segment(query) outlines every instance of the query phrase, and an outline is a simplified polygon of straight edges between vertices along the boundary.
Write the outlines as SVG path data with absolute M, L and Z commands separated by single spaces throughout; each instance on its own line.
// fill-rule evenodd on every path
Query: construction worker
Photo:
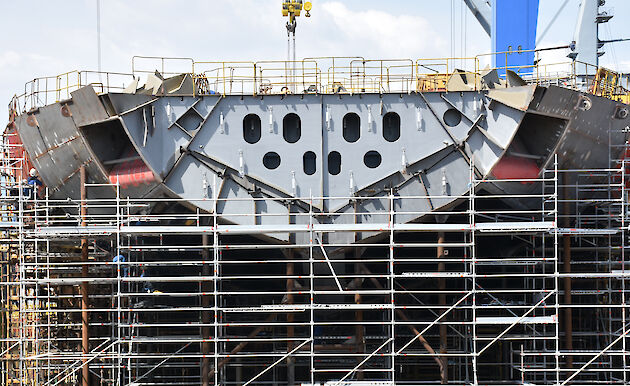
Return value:
M 29 174 L 27 182 L 27 187 L 24 188 L 24 194 L 25 198 L 30 199 L 34 199 L 39 196 L 39 188 L 44 185 L 39 178 L 37 172 L 35 168 L 31 168 Z
M 145 292 L 150 293 L 154 293 L 161 294 L 162 292 L 154 288 L 153 284 L 151 280 L 147 280 L 142 283 L 144 283 L 143 288 Z M 149 277 L 147 270 L 143 268 L 140 276 L 141 278 L 145 278 Z
M 29 226 L 33 225 L 35 216 L 37 211 L 35 203 L 28 201 L 39 198 L 39 188 L 43 185 L 41 181 L 38 177 L 37 172 L 35 168 L 31 168 L 29 172 L 29 176 L 26 182 L 23 181 L 22 189 L 23 197 L 23 208 L 25 216 L 23 220 L 25 225 Z
M 120 260 L 121 263 L 125 263 L 126 261 L 125 256 L 121 254 L 116 256 L 115 256 L 112 261 L 117 264 Z M 121 274 L 122 272 L 122 277 L 128 277 L 129 275 L 129 266 L 121 264 L 122 265 Z

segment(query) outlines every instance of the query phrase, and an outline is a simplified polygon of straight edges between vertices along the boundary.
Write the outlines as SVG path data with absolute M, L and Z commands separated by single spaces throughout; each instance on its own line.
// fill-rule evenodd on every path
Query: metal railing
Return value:
M 520 51 L 485 54 L 461 58 L 388 59 L 368 59 L 361 57 L 316 57 L 295 61 L 196 61 L 191 58 L 136 56 L 132 57 L 132 73 L 84 71 L 72 71 L 55 76 L 37 78 L 26 83 L 23 93 L 16 95 L 13 102 L 21 112 L 70 98 L 72 91 L 87 85 L 93 85 L 98 93 L 121 92 L 133 82 L 156 72 L 164 78 L 187 73 L 193 80 L 193 88 L 179 91 L 178 95 L 203 95 L 210 94 L 233 95 L 331 94 L 436 92 L 447 91 L 447 86 L 455 71 L 464 78 L 470 90 L 479 90 L 483 88 L 482 76 L 490 70 L 498 70 L 501 75 L 500 86 L 509 86 L 502 75 L 511 70 L 528 83 L 546 86 L 555 85 L 581 90 L 626 102 L 630 101 L 628 85 L 622 86 L 622 74 L 585 63 L 567 60 L 563 62 L 547 63 L 541 62 L 540 51 L 535 51 L 535 64 L 522 66 L 506 65 L 494 68 L 485 65 L 494 57 L 505 56 L 504 63 L 509 63 L 509 56 L 533 51 Z

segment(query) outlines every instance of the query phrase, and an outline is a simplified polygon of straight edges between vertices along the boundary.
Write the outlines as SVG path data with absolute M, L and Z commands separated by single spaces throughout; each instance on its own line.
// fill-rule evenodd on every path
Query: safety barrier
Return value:
M 436 92 L 447 91 L 449 82 L 455 72 L 465 81 L 466 89 L 479 90 L 484 86 L 481 78 L 491 70 L 497 70 L 500 75 L 499 86 L 510 86 L 510 79 L 505 79 L 506 72 L 513 72 L 521 77 L 527 83 L 545 86 L 556 85 L 580 90 L 626 102 L 630 101 L 628 79 L 622 87 L 622 74 L 592 65 L 574 61 L 543 63 L 540 57 L 541 50 L 536 50 L 534 65 L 491 68 L 488 64 L 493 56 L 505 55 L 507 64 L 509 55 L 516 55 L 532 51 L 505 52 L 478 55 L 473 57 L 456 58 L 388 59 L 368 59 L 361 57 L 316 57 L 295 61 L 196 61 L 191 58 L 136 56 L 132 57 L 132 73 L 85 71 L 71 71 L 55 76 L 37 78 L 26 83 L 23 93 L 15 96 L 12 102 L 20 112 L 70 98 L 72 91 L 90 84 L 100 93 L 121 92 L 133 82 L 156 72 L 163 78 L 189 73 L 194 82 L 190 90 L 179 91 L 179 95 L 205 95 L 209 94 L 236 95 L 336 94 Z

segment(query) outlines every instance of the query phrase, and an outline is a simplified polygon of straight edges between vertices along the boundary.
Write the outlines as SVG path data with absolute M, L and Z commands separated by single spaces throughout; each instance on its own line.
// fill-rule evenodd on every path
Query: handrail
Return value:
M 150 56 L 146 56 L 134 55 L 132 58 L 132 74 L 136 75 L 136 73 L 153 73 L 157 69 L 149 70 L 136 70 L 136 62 L 138 59 L 155 60 L 159 60 L 161 64 L 161 74 L 168 74 L 165 67 L 166 61 L 183 61 L 187 62 L 190 61 L 191 67 L 190 73 L 194 73 L 194 64 L 195 62 L 193 58 L 183 57 L 168 57 Z M 176 72 L 170 72 L 173 74 L 179 74 L 183 71 L 178 71 Z M 184 71 L 182 72 L 186 73 L 189 71 Z
M 192 77 L 194 86 L 189 95 L 213 93 L 224 95 L 260 95 L 298 93 L 312 93 L 327 94 L 350 93 L 419 92 L 446 91 L 449 79 L 456 69 L 468 78 L 471 90 L 479 90 L 481 75 L 490 68 L 504 72 L 511 70 L 522 76 L 527 83 L 543 85 L 558 85 L 589 92 L 628 103 L 630 99 L 629 83 L 625 88 L 621 85 L 622 74 L 586 63 L 568 60 L 564 62 L 540 63 L 540 49 L 489 53 L 468 57 L 404 59 L 367 59 L 363 57 L 311 57 L 296 61 L 199 61 L 186 57 L 133 56 L 131 73 L 106 72 L 73 70 L 54 76 L 36 78 L 26 83 L 22 94 L 16 96 L 13 104 L 21 107 L 25 111 L 69 98 L 72 91 L 87 85 L 93 85 L 98 93 L 120 92 L 140 75 L 155 73 L 156 64 L 164 76 L 188 74 Z M 509 65 L 507 59 L 510 54 L 535 53 L 535 65 Z M 505 64 L 498 68 L 491 68 L 487 65 L 493 55 L 505 55 Z M 145 62 L 152 63 L 145 68 Z

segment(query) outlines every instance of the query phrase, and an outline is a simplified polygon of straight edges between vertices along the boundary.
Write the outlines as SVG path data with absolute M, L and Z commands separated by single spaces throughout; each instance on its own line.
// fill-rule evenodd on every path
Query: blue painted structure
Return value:
M 492 0 L 492 29 L 491 36 L 492 52 L 511 52 L 513 53 L 493 55 L 492 66 L 496 68 L 506 67 L 520 74 L 532 72 L 532 67 L 535 57 L 534 52 L 517 52 L 521 50 L 534 50 L 536 43 L 536 34 L 539 0 Z M 499 74 L 502 75 L 506 72 L 499 70 Z

